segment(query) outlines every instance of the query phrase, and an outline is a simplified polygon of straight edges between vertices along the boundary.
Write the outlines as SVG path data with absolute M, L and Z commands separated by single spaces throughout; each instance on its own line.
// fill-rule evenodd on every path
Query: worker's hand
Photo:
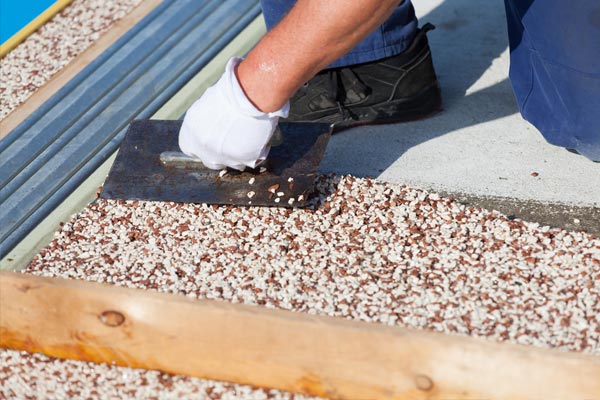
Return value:
M 254 168 L 266 159 L 270 148 L 269 143 L 280 117 L 287 117 L 289 109 L 289 102 L 280 110 L 270 113 L 265 113 L 259 110 L 248 100 L 239 83 L 234 70 L 242 59 L 233 57 L 227 64 L 225 72 L 218 82 L 207 90 L 190 108 L 186 114 L 179 135 L 179 145 L 183 153 L 189 156 L 199 158 L 208 169 L 222 169 L 226 167 L 242 170 L 247 167 Z

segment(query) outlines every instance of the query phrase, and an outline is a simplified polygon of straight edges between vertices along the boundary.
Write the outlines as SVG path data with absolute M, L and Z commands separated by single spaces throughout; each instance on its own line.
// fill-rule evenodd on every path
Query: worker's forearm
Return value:
M 237 72 L 238 79 L 249 99 L 260 109 L 265 112 L 271 112 L 280 109 L 302 84 L 311 78 L 318 72 L 350 50 L 389 17 L 401 0 L 299 0 L 284 19 L 262 39 L 239 66 Z

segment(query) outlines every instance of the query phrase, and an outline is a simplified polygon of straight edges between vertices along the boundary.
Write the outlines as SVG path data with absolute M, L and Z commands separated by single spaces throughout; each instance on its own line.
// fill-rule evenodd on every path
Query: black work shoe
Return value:
M 427 31 L 434 29 L 434 25 L 427 23 L 419 30 L 409 48 L 401 54 L 372 62 L 325 70 L 321 72 L 300 88 L 290 101 L 290 114 L 286 121 L 335 123 L 339 128 L 365 124 L 390 123 L 421 119 L 441 110 L 441 94 L 434 68 L 426 35 Z

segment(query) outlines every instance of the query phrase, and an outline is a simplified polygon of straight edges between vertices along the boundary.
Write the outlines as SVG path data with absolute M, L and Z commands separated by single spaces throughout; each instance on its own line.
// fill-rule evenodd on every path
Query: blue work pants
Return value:
M 505 0 L 511 56 L 510 77 L 522 116 L 536 127 L 549 143 L 575 150 L 590 159 L 600 162 L 600 3 L 596 0 L 575 0 L 568 2 L 556 0 Z

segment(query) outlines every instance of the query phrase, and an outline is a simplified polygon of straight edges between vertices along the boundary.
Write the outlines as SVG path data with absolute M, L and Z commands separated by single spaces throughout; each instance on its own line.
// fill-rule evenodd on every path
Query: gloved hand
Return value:
M 218 82 L 207 90 L 189 109 L 186 114 L 179 135 L 179 145 L 182 152 L 189 156 L 199 158 L 208 169 L 221 169 L 228 167 L 239 170 L 243 170 L 247 167 L 254 168 L 265 160 L 270 149 L 269 143 L 280 117 L 287 117 L 289 110 L 289 102 L 280 110 L 270 113 L 265 113 L 257 109 L 248 99 L 244 93 L 236 77 L 235 68 L 242 59 L 233 57 L 227 64 L 225 72 Z

